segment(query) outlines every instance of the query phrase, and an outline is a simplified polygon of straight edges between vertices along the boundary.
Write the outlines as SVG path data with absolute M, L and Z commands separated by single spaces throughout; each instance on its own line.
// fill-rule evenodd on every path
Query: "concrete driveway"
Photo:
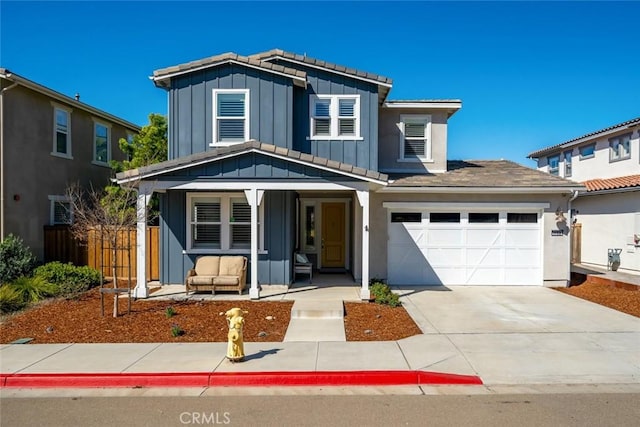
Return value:
M 608 308 L 542 287 L 454 286 L 446 287 L 412 288 L 400 290 L 405 307 L 426 334 L 398 341 L 412 368 L 479 375 L 486 384 L 529 384 L 640 383 L 640 319 Z

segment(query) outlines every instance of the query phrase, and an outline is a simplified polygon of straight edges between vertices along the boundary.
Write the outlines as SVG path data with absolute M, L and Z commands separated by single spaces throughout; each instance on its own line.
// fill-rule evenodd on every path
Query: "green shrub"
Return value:
M 184 335 L 184 331 L 182 329 L 178 324 L 172 324 L 171 327 L 171 335 L 174 337 L 178 337 Z
M 385 304 L 394 307 L 401 305 L 398 295 L 392 292 L 390 287 L 379 279 L 372 279 L 370 286 L 370 292 L 372 297 L 375 298 L 375 302 L 379 304 Z
M 14 289 L 8 285 L 0 285 L 0 313 L 4 314 L 19 310 L 24 307 L 26 303 L 22 297 L 21 293 Z
M 41 266 L 35 269 L 34 276 L 43 278 L 47 282 L 55 284 L 59 290 L 59 294 L 66 297 L 73 297 L 94 287 L 100 285 L 101 281 L 100 272 L 87 266 L 78 267 L 70 263 L 66 264 L 55 261 Z
M 22 300 L 28 303 L 33 302 L 37 302 L 48 297 L 56 295 L 58 292 L 58 287 L 54 284 L 48 282 L 41 277 L 32 277 L 22 276 L 9 283 L 8 286 L 18 292 L 21 296 Z
M 165 309 L 165 314 L 167 318 L 169 318 L 173 317 L 176 313 L 175 314 L 175 309 L 171 306 L 170 306 Z
M 33 255 L 28 247 L 24 245 L 22 239 L 16 236 L 9 234 L 0 244 L 0 284 L 8 283 L 22 276 L 29 276 L 37 264 L 37 258 Z

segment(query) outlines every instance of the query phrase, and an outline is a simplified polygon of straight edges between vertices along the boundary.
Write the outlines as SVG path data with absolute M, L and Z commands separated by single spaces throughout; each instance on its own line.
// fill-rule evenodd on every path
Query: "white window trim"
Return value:
M 432 126 L 431 115 L 415 115 L 401 115 L 398 125 L 400 131 L 399 144 L 399 155 L 398 162 L 415 162 L 428 163 L 433 162 L 432 153 Z M 405 129 L 405 121 L 418 122 L 422 122 L 426 125 L 425 136 L 426 141 L 425 144 L 425 156 L 421 156 L 417 158 L 411 157 L 405 157 L 404 149 Z
M 578 148 L 578 154 L 579 160 L 585 160 L 595 158 L 595 154 L 596 152 L 597 146 L 595 142 L 592 143 L 583 145 Z M 589 146 L 593 146 L 594 150 L 592 154 L 588 155 L 583 155 L 582 153 L 582 149 L 584 148 L 591 147 Z
M 560 163 L 563 157 L 559 154 L 555 154 L 553 155 L 547 156 L 547 169 L 548 173 L 553 175 L 560 176 Z M 556 158 L 557 158 L 557 165 L 554 167 L 551 166 L 551 164 L 550 160 Z
M 70 203 L 69 197 L 60 195 L 49 195 L 48 198 L 50 202 L 50 212 L 49 225 L 64 225 L 68 223 L 55 223 L 55 204 L 58 202 L 65 202 Z M 73 223 L 74 218 L 73 211 L 73 206 L 74 205 L 70 204 L 70 223 Z
M 52 150 L 50 154 L 57 157 L 68 159 L 73 159 L 72 152 L 72 143 L 71 120 L 71 114 L 73 110 L 60 104 L 55 103 L 51 102 L 53 109 L 53 141 Z M 63 111 L 67 113 L 67 153 L 61 153 L 57 152 L 57 110 Z
M 229 146 L 242 143 L 250 139 L 250 89 L 212 89 L 212 142 L 208 145 L 213 146 Z M 228 93 L 243 93 L 245 96 L 245 113 L 244 117 L 245 121 L 244 131 L 245 135 L 245 141 L 231 142 L 219 142 L 217 139 L 217 119 L 218 121 L 217 112 L 217 94 L 226 94 Z
M 231 212 L 231 199 L 240 198 L 246 200 L 246 196 L 244 192 L 240 193 L 223 193 L 201 192 L 187 193 L 186 214 L 186 248 L 184 253 L 203 254 L 250 254 L 250 248 L 242 249 L 231 249 L 230 232 L 231 224 L 230 220 Z M 191 232 L 192 212 L 192 201 L 196 198 L 216 198 L 220 199 L 220 222 L 221 226 L 220 249 L 194 248 L 193 245 Z M 261 254 L 267 253 L 264 249 L 264 202 L 259 206 L 258 213 L 258 227 L 259 231 L 258 242 L 258 249 Z
M 314 95 L 310 96 L 309 105 L 309 135 L 306 140 L 361 140 L 365 139 L 361 135 L 361 112 L 360 95 Z M 314 135 L 314 114 L 316 101 L 322 99 L 330 99 L 330 135 Z M 355 100 L 354 111 L 354 127 L 355 135 L 339 135 L 339 99 L 351 99 Z
M 110 167 L 110 162 L 112 158 L 111 148 L 112 128 L 111 124 L 105 122 L 97 119 L 93 117 L 93 136 L 92 151 L 93 149 L 92 158 L 92 164 L 100 166 Z M 107 128 L 107 161 L 103 162 L 96 160 L 97 148 L 96 140 L 97 136 L 96 128 L 98 125 L 103 126 Z
M 564 177 L 571 177 L 573 173 L 573 150 L 567 150 L 562 153 L 562 158 L 564 174 Z M 567 163 L 567 156 L 568 155 L 569 160 Z M 567 166 L 572 165 L 569 167 Z
M 631 138 L 632 134 L 630 133 L 628 134 L 620 135 L 609 139 L 609 162 L 611 163 L 629 159 L 631 158 Z M 628 149 L 626 155 L 622 156 L 618 156 L 619 146 L 626 140 Z M 614 150 L 614 145 L 615 145 L 618 150 Z

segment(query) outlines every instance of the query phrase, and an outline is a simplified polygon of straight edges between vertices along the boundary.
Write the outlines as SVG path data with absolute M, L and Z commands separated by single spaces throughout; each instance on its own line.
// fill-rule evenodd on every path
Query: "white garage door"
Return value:
M 390 284 L 399 285 L 542 285 L 540 212 L 513 212 L 501 210 L 476 212 L 472 211 L 416 211 L 405 210 L 389 212 L 388 280 Z

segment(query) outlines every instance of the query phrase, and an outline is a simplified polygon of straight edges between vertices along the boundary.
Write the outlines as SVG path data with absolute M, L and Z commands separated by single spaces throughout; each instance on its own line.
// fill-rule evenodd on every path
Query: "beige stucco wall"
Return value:
M 390 108 L 381 107 L 379 113 L 378 139 L 379 143 L 379 171 L 384 172 L 400 172 L 404 171 L 411 172 L 441 172 L 446 170 L 447 148 L 447 113 L 435 110 Z M 431 122 L 432 161 L 428 162 L 398 161 L 400 157 L 400 145 L 402 141 L 399 126 L 401 115 L 431 115 Z
M 569 239 L 568 233 L 558 236 L 552 236 L 551 231 L 557 228 L 555 211 L 559 206 L 566 215 L 567 209 L 568 195 L 540 195 L 532 194 L 528 195 L 472 194 L 393 194 L 371 193 L 370 208 L 370 277 L 387 278 L 387 271 L 388 209 L 383 207 L 383 202 L 460 202 L 464 203 L 485 202 L 490 202 L 498 205 L 502 202 L 539 203 L 549 203 L 549 208 L 545 210 L 543 217 L 543 281 L 545 286 L 566 286 L 570 276 Z
M 52 155 L 54 108 L 49 97 L 21 86 L 18 86 L 4 93 L 4 164 L 1 169 L 5 179 L 5 235 L 12 233 L 21 237 L 37 256 L 42 259 L 44 253 L 43 238 L 43 226 L 50 223 L 50 195 L 64 195 L 66 187 L 77 182 L 84 186 L 93 185 L 95 189 L 104 186 L 111 176 L 111 168 L 92 164 L 93 150 L 94 120 L 89 113 L 75 107 L 71 113 L 72 160 Z M 111 159 L 123 160 L 123 154 L 118 147 L 118 139 L 126 137 L 127 129 L 111 122 Z
M 621 248 L 619 271 L 640 274 L 640 246 L 634 245 L 632 240 L 634 234 L 640 235 L 640 190 L 630 192 L 579 197 L 572 205 L 578 212 L 576 216 L 578 223 L 582 224 L 582 234 L 581 263 L 586 264 L 592 264 L 606 269 L 608 261 L 608 248 Z

